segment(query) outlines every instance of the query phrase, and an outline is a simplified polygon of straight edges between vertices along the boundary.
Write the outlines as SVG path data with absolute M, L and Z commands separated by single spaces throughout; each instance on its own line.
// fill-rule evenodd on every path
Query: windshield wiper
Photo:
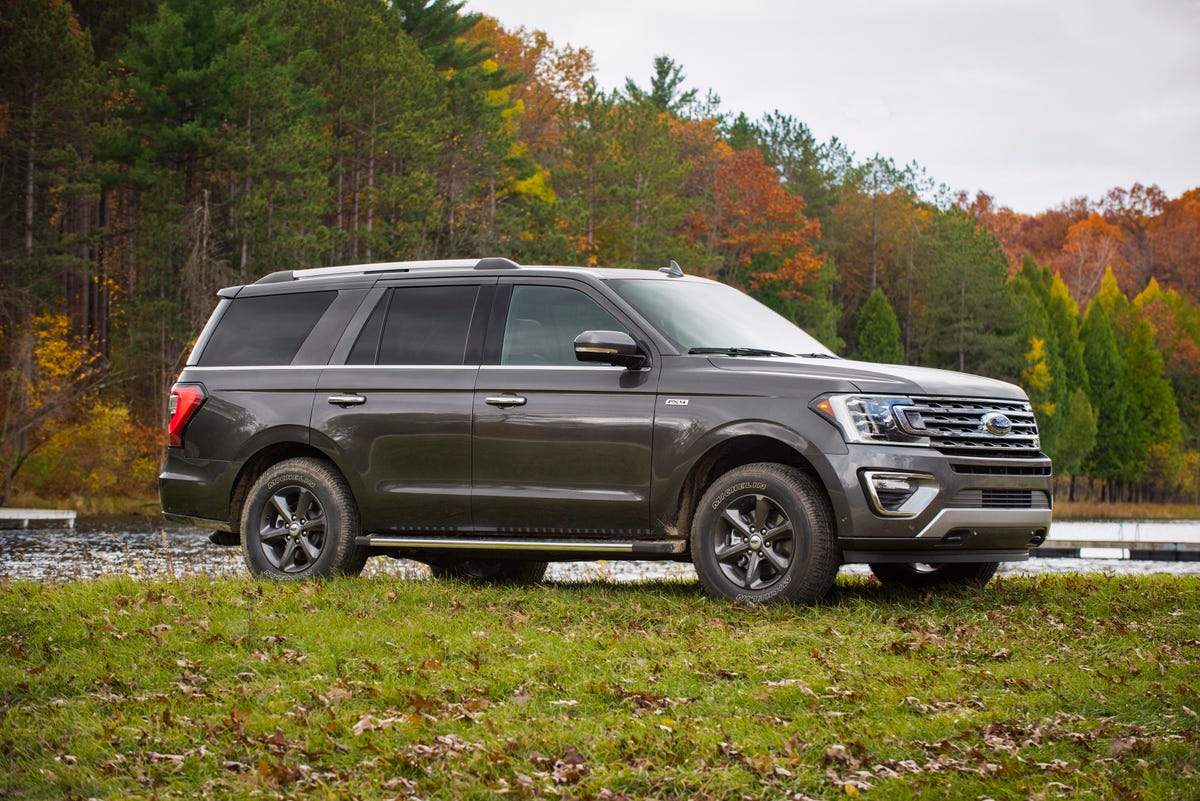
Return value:
M 801 358 L 818 358 L 837 359 L 841 358 L 833 354 L 813 352 L 814 353 L 809 353 L 795 354 Z
M 688 354 L 718 354 L 736 356 L 778 356 L 789 357 L 794 354 L 774 350 L 746 347 L 695 347 L 688 350 Z

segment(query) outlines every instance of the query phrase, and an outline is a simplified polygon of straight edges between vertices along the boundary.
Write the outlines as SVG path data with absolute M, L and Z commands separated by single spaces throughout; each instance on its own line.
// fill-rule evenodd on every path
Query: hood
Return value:
M 830 382 L 832 391 L 840 391 L 833 383 L 843 382 L 864 393 L 891 395 L 928 395 L 932 396 L 1027 400 L 1027 395 L 1020 387 L 1004 381 L 958 372 L 928 368 L 822 358 L 780 358 L 713 356 L 709 360 L 718 369 L 823 378 Z

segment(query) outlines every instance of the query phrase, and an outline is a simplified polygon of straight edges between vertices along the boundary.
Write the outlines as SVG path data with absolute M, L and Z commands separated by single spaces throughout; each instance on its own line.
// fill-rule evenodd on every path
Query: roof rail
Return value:
M 506 258 L 494 257 L 473 259 L 409 261 L 349 265 L 274 272 L 259 279 L 254 283 L 263 284 L 294 280 L 351 275 L 362 275 L 380 273 L 411 272 L 428 270 L 467 269 L 489 270 L 496 269 L 517 269 L 520 265 Z

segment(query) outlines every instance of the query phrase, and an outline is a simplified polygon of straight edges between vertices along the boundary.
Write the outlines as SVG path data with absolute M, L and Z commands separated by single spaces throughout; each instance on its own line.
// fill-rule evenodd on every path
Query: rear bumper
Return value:
M 234 463 L 217 460 L 187 458 L 177 449 L 169 449 L 159 479 L 159 496 L 164 516 L 173 520 L 225 531 L 231 530 L 230 503 L 233 484 L 238 469 Z

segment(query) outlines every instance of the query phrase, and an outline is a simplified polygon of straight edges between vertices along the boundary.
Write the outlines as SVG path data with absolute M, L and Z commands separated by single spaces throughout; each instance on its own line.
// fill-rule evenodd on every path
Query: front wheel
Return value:
M 432 576 L 438 579 L 453 578 L 478 583 L 517 584 L 528 584 L 540 582 L 544 577 L 549 564 L 543 561 L 506 560 L 496 559 L 460 559 L 460 560 L 428 563 Z
M 817 484 L 807 475 L 792 467 L 771 463 L 757 463 L 730 470 L 712 483 L 704 494 L 694 520 L 691 535 L 691 555 L 702 585 L 710 596 L 757 604 L 777 602 L 815 603 L 831 589 L 839 567 L 829 506 Z
M 314 458 L 294 458 L 279 463 L 262 474 L 251 488 L 242 514 L 242 540 L 245 563 L 252 574 L 283 580 L 297 580 L 343 574 L 358 575 L 364 567 L 369 551 L 355 542 L 360 529 L 356 506 L 344 478 L 328 463 Z
M 926 589 L 944 586 L 958 585 L 965 586 L 983 586 L 992 578 L 998 567 L 998 562 L 980 562 L 976 563 L 949 563 L 937 564 L 915 563 L 871 563 L 869 567 L 877 579 L 886 586 L 893 586 L 917 589 Z

